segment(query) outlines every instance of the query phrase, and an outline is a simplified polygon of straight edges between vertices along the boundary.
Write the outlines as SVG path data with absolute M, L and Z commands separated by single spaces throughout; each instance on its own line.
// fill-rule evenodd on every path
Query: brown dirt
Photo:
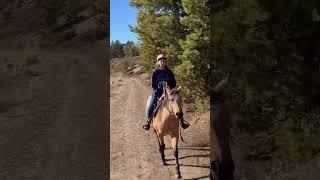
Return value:
M 106 94 L 104 86 L 105 68 L 98 64 L 104 59 L 85 54 L 73 53 L 64 51 L 54 52 L 27 51 L 22 49 L 13 51 L 0 52 L 1 76 L 5 85 L 0 86 L 0 117 L 1 121 L 0 132 L 0 179 L 20 180 L 25 179 L 46 179 L 51 180 L 64 179 L 105 179 L 105 142 L 106 116 L 105 112 L 106 106 L 105 98 Z M 38 54 L 40 60 L 37 64 L 27 65 L 25 59 L 33 54 Z
M 110 136 L 111 140 L 110 149 L 111 166 L 110 167 L 111 179 L 174 179 L 175 171 L 175 163 L 169 136 L 165 138 L 166 149 L 165 154 L 169 166 L 162 166 L 161 161 L 158 144 L 156 137 L 152 129 L 147 133 L 141 128 L 145 120 L 145 105 L 147 98 L 151 93 L 151 89 L 146 84 L 146 74 L 130 76 L 124 75 L 119 72 L 111 72 L 111 117 L 110 128 L 111 126 Z M 190 121 L 190 126 L 187 130 L 183 130 L 183 136 L 185 143 L 179 141 L 179 159 L 181 167 L 182 179 L 209 179 L 210 153 L 208 144 L 209 134 L 208 124 L 209 122 L 208 114 L 204 114 L 186 113 L 186 120 Z

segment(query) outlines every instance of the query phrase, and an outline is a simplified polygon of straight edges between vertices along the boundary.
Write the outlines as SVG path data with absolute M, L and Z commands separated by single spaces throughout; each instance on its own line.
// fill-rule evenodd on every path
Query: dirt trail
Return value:
M 150 88 L 146 87 L 138 76 L 125 76 L 119 73 L 111 73 L 111 103 L 110 110 L 111 114 L 110 131 L 111 144 L 110 145 L 110 153 L 111 165 L 110 167 L 111 179 L 174 179 L 175 169 L 175 163 L 169 136 L 165 138 L 166 149 L 165 154 L 169 166 L 162 166 L 160 158 L 158 143 L 152 129 L 147 133 L 142 129 L 142 125 L 145 120 L 145 105 L 147 97 L 151 93 Z M 179 141 L 179 153 L 182 177 L 184 179 L 209 179 L 209 147 L 201 147 Z M 197 142 L 197 132 L 191 135 L 192 128 L 190 127 L 183 135 L 190 143 L 190 139 Z
M 3 97 L 11 97 L 7 102 L 0 98 L 3 110 L 0 114 L 1 123 L 0 132 L 0 179 L 46 179 L 51 180 L 62 179 L 104 179 L 105 175 L 105 153 L 105 137 L 106 121 L 102 120 L 107 118 L 105 113 L 106 105 L 104 85 L 104 69 L 97 66 L 98 60 L 87 54 L 83 54 L 43 52 L 36 52 L 39 56 L 39 63 L 24 67 L 22 65 L 30 54 L 19 51 L 1 52 L 1 60 L 3 71 L 7 76 L 8 85 L 1 88 Z M 11 107 L 7 106 L 9 100 L 16 102 Z

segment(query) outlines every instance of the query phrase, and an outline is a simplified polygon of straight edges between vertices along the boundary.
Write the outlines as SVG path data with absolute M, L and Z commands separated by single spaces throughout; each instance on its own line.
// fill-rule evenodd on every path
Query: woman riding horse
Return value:
M 143 126 L 143 129 L 148 130 L 150 129 L 150 124 L 152 120 L 152 115 L 155 108 L 155 105 L 160 97 L 161 97 L 163 93 L 163 89 L 164 85 L 168 85 L 171 89 L 176 87 L 176 81 L 173 73 L 167 66 L 167 59 L 164 54 L 159 54 L 157 57 L 157 68 L 153 71 L 152 78 L 152 85 L 153 91 L 151 100 L 148 106 L 147 117 L 147 119 Z M 183 117 L 181 118 L 180 119 L 181 125 L 184 129 L 188 128 L 189 124 L 188 123 L 184 121 Z
M 173 88 L 172 89 L 165 85 L 164 90 L 163 99 L 160 104 L 158 108 L 157 108 L 153 117 L 152 126 L 157 137 L 159 145 L 159 151 L 161 156 L 162 164 L 167 165 L 166 163 L 164 151 L 165 148 L 164 137 L 169 135 L 171 138 L 172 149 L 175 157 L 176 167 L 176 171 L 175 178 L 181 178 L 181 175 L 178 154 L 178 148 L 179 134 L 180 132 L 180 137 L 183 142 L 181 135 L 181 130 L 179 127 L 179 120 L 181 120 L 183 113 L 182 102 L 182 98 L 179 92 L 179 89 Z M 151 97 L 147 100 L 150 101 Z

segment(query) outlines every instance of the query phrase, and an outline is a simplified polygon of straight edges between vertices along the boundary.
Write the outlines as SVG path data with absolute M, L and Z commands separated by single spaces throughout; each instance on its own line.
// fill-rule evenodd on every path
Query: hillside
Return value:
M 0 3 L 0 26 L 2 27 L 0 31 L 0 49 L 25 48 L 36 47 L 38 48 L 51 47 L 51 48 L 59 46 L 76 49 L 76 47 L 90 46 L 98 41 L 104 39 L 101 33 L 103 27 L 97 22 L 106 17 L 103 9 L 99 0 L 89 0 L 75 1 L 71 0 L 63 1 L 41 0 L 20 0 L 10 1 L 2 0 Z M 57 11 L 50 10 L 49 5 L 57 5 Z
M 108 127 L 106 122 L 107 116 L 106 111 L 107 107 L 106 98 L 107 94 L 105 84 L 105 77 L 107 68 L 106 53 L 106 44 L 101 37 L 96 36 L 97 26 L 94 19 L 98 15 L 90 4 L 98 1 L 73 1 L 73 3 L 78 2 L 82 7 L 74 21 L 70 25 L 62 19 L 66 17 L 65 13 L 57 16 L 57 26 L 48 33 L 49 29 L 43 30 L 41 25 L 43 9 L 40 3 L 47 0 L 0 0 L 0 80 L 0 119 L 2 123 L 0 130 L 0 160 L 0 179 L 10 179 L 14 180 L 25 179 L 101 179 L 105 179 L 106 147 L 106 136 L 105 132 Z

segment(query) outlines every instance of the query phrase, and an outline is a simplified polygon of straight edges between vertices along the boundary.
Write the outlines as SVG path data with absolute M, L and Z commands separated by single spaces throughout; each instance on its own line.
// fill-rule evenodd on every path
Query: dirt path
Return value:
M 161 163 L 158 144 L 156 137 L 152 130 L 147 133 L 142 129 L 142 125 L 145 120 L 145 104 L 147 97 L 150 93 L 150 88 L 146 87 L 137 76 L 133 77 L 128 77 L 124 76 L 120 73 L 113 73 L 111 76 L 111 110 L 110 135 L 111 141 L 110 148 L 111 168 L 110 166 L 111 175 L 111 179 L 174 179 L 175 169 L 175 163 L 170 141 L 169 137 L 165 138 L 166 149 L 165 154 L 169 166 L 162 166 Z M 201 147 L 179 141 L 179 153 L 182 177 L 184 179 L 209 179 L 209 147 Z M 193 137 L 189 134 L 184 134 L 185 139 L 197 141 L 197 132 L 193 132 Z
M 21 66 L 29 55 L 20 50 L 10 52 L 1 52 L 2 71 L 7 75 L 6 79 L 8 85 L 1 88 L 3 97 L 11 97 L 7 102 L 0 99 L 3 110 L 0 114 L 1 123 L 0 132 L 0 179 L 46 179 L 51 180 L 62 179 L 104 179 L 105 175 L 105 153 L 105 131 L 106 127 L 105 100 L 106 93 L 104 86 L 104 69 L 96 66 L 98 60 L 87 54 L 59 53 L 37 52 L 40 62 L 34 65 L 26 67 Z M 8 106 L 9 101 L 15 101 L 14 105 Z

